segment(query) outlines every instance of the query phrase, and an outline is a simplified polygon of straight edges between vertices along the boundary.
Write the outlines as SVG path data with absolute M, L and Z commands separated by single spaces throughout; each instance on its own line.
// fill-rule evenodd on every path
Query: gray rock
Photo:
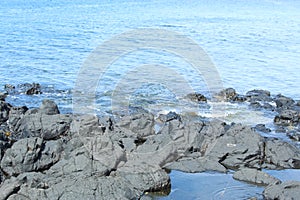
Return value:
M 268 102 L 272 101 L 272 98 L 270 96 L 270 92 L 266 90 L 255 89 L 255 90 L 248 91 L 246 94 L 246 98 L 247 97 L 249 101 L 253 102 L 255 101 L 264 102 Z
M 46 140 L 55 139 L 59 138 L 61 135 L 65 135 L 69 129 L 70 128 L 70 124 L 72 120 L 70 115 L 64 115 L 60 114 L 54 115 L 50 115 L 40 114 L 39 112 L 32 114 L 33 111 L 29 112 L 27 111 L 25 115 L 20 120 L 16 126 L 17 126 L 17 130 L 16 131 L 24 137 L 40 137 Z
M 224 166 L 219 163 L 216 159 L 205 157 L 198 157 L 194 158 L 190 157 L 184 157 L 174 162 L 166 164 L 164 167 L 165 169 L 172 170 L 177 170 L 189 173 L 196 173 L 208 171 L 216 171 L 225 173 L 227 170 Z
M 201 102 L 207 102 L 207 98 L 203 95 L 199 93 L 193 93 L 189 94 L 185 97 L 187 98 L 194 102 L 198 102 L 196 103 Z
M 101 135 L 105 132 L 106 128 L 106 126 L 102 124 L 101 125 L 99 119 L 97 116 L 93 115 L 82 115 L 78 116 L 75 116 L 73 122 L 72 120 L 71 128 L 70 130 L 74 136 L 74 134 L 81 137 L 89 137 L 94 136 Z
M 291 98 L 281 95 L 277 95 L 274 99 L 277 108 L 282 108 L 286 109 L 289 108 L 294 105 L 295 101 Z
M 300 168 L 300 150 L 296 147 L 286 142 L 281 141 L 279 140 L 273 139 L 271 140 L 267 140 L 265 144 L 265 157 L 264 159 L 266 164 L 269 164 L 274 165 L 280 168 Z
M 233 174 L 233 178 L 238 180 L 247 182 L 252 184 L 263 185 L 265 186 L 276 183 L 280 183 L 282 182 L 278 179 L 262 171 L 255 169 L 247 168 L 243 168 L 238 171 L 237 171 Z
M 255 167 L 259 168 L 261 164 L 263 156 L 263 138 L 259 134 L 255 132 L 249 127 L 240 125 L 241 124 L 235 124 L 228 129 L 225 134 L 211 142 L 211 144 L 208 144 L 206 149 L 207 149 L 204 155 L 207 156 L 218 158 L 220 163 L 221 163 L 228 168 L 236 169 L 244 166 L 248 166 Z
M 6 96 L 7 98 L 7 93 L 4 93 L 0 92 L 0 101 L 5 101 Z
M 255 130 L 260 132 L 267 133 L 271 132 L 271 129 L 268 128 L 264 125 L 266 124 L 257 124 L 254 128 Z
M 43 139 L 39 138 L 27 138 L 18 141 L 14 143 L 12 147 L 6 151 L 1 162 L 1 167 L 4 172 L 10 176 L 15 176 L 21 173 L 26 172 L 43 170 L 47 169 L 59 160 L 61 151 L 61 145 L 59 141 L 50 141 L 46 143 L 43 143 Z
M 137 136 L 142 137 L 143 137 L 155 134 L 154 127 L 154 116 L 150 113 L 143 112 L 145 113 L 141 113 L 123 117 L 120 122 L 117 123 L 116 126 L 124 128 L 126 128 L 137 134 Z
M 4 101 L 0 100 L 0 124 L 1 124 L 7 121 L 9 117 L 9 113 L 12 106 L 8 103 L 7 103 Z
M 39 112 L 43 114 L 49 115 L 53 115 L 60 114 L 57 104 L 53 101 L 48 99 L 44 99 L 42 102 L 42 105 L 40 107 Z
M 227 88 L 221 91 L 217 94 L 214 96 L 218 99 L 224 101 L 230 101 L 235 99 L 237 95 L 236 91 L 234 90 L 236 89 L 231 88 Z
M 297 125 L 300 121 L 300 112 L 295 110 L 283 110 L 283 111 L 278 114 L 280 115 L 276 115 L 274 119 L 274 123 L 278 125 L 282 125 L 286 126 L 293 125 Z
M 167 173 L 157 165 L 152 165 L 145 163 L 141 162 L 137 162 L 133 161 L 135 162 L 128 162 L 123 166 L 116 171 L 116 175 L 122 177 L 127 181 L 133 186 L 139 190 L 141 191 L 148 192 L 160 191 L 166 188 L 170 188 L 170 179 Z
M 264 198 L 267 200 L 271 200 L 275 199 L 280 200 L 294 200 L 299 199 L 300 195 L 300 182 L 294 181 L 289 181 L 280 184 L 268 185 L 270 186 L 266 187 L 263 193 Z
M 18 192 L 19 191 L 21 186 L 26 180 L 20 180 L 14 177 L 10 178 L 12 179 L 8 179 L 1 184 L 0 189 L 0 200 L 5 200 L 11 195 Z
M 10 110 L 8 121 L 10 123 L 8 123 L 10 130 L 16 131 L 18 128 L 17 124 L 18 124 L 19 121 L 24 115 L 28 109 L 26 106 L 21 106 L 23 107 L 12 107 Z
M 24 92 L 28 95 L 41 94 L 42 94 L 41 87 L 39 83 L 32 83 L 30 88 L 25 91 L 27 92 Z

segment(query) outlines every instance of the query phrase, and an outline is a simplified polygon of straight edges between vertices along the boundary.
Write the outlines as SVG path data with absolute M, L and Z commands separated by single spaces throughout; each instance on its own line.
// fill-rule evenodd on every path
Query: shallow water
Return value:
M 103 1 L 89 0 L 85 1 L 39 0 L 18 1 L 14 0 L 2 0 L 0 4 L 0 85 L 37 82 L 42 84 L 44 93 L 40 95 L 29 96 L 22 94 L 11 95 L 6 100 L 16 106 L 38 107 L 44 98 L 54 99 L 63 113 L 72 112 L 72 92 L 80 69 L 92 50 L 117 34 L 138 28 L 161 28 L 181 33 L 190 38 L 203 48 L 214 62 L 224 87 L 232 87 L 242 94 L 251 89 L 260 88 L 270 90 L 272 94 L 282 93 L 295 99 L 300 99 L 299 87 L 300 83 L 300 2 L 296 0 L 258 0 L 248 1 L 238 0 L 230 1 L 222 0 L 210 1 L 206 0 L 170 1 L 139 1 L 131 0 Z M 192 89 L 210 96 L 204 77 L 179 56 L 157 50 L 146 49 L 121 56 L 111 64 L 99 82 L 97 82 L 95 112 L 100 115 L 109 113 L 115 87 L 125 79 L 131 69 L 147 64 L 163 65 L 178 72 L 181 79 L 172 80 L 183 84 L 188 83 Z M 176 199 L 185 198 L 195 199 L 199 197 L 232 199 L 230 195 L 235 195 L 239 199 L 244 199 L 252 195 L 260 195 L 262 189 L 235 181 L 227 174 L 204 173 L 200 174 L 185 174 L 178 172 L 171 172 L 172 192 L 170 198 Z M 128 101 L 134 105 L 141 105 L 155 112 L 172 110 L 180 112 L 188 107 L 195 108 L 179 96 L 174 96 L 167 87 L 148 84 L 143 84 L 134 92 L 125 87 L 121 89 L 132 98 Z M 197 107 L 195 112 L 203 116 L 218 117 L 228 122 L 239 122 L 251 125 L 263 123 L 272 128 L 273 114 L 265 114 L 258 111 L 249 112 L 247 105 L 219 104 L 208 102 L 215 109 Z M 130 76 L 133 85 L 140 77 Z M 300 173 L 296 171 L 287 176 L 296 177 Z M 214 187 L 208 187 L 205 182 L 209 180 Z M 203 194 L 198 188 L 202 188 L 209 192 Z M 267 136 L 281 136 L 273 132 Z M 181 86 L 175 90 L 182 91 Z M 250 193 L 243 189 L 248 188 Z M 150 73 L 148 80 L 152 78 Z

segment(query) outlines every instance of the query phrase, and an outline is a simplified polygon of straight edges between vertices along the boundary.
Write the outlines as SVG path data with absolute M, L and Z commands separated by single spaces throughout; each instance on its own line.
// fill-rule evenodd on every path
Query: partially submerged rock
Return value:
M 233 178 L 238 180 L 243 181 L 254 184 L 267 186 L 267 185 L 280 183 L 282 182 L 278 179 L 262 171 L 255 169 L 247 168 L 243 168 L 237 171 L 233 174 Z

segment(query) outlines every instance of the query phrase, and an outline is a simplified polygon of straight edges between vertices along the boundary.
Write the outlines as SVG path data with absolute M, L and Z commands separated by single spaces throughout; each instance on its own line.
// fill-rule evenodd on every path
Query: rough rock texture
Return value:
M 207 102 L 207 98 L 203 95 L 199 93 L 191 93 L 193 94 L 188 94 L 186 97 L 192 101 L 195 102 Z
M 284 110 L 279 113 L 279 115 L 276 115 L 274 119 L 274 123 L 278 125 L 282 125 L 286 126 L 291 125 L 297 125 L 300 121 L 300 112 L 295 110 L 291 110 L 287 109 L 289 110 Z
M 6 151 L 1 162 L 1 168 L 5 174 L 11 176 L 15 176 L 19 174 L 24 172 L 37 171 L 41 171 L 47 169 L 59 160 L 61 152 L 61 145 L 60 141 L 51 141 L 44 143 L 43 139 L 39 138 L 28 138 L 17 141 L 12 147 Z
M 265 158 L 265 164 L 271 168 L 274 168 L 270 165 L 276 166 L 280 168 L 300 168 L 300 150 L 296 147 L 286 142 L 281 141 L 279 140 L 274 139 L 266 141 L 265 146 L 264 154 Z
M 12 106 L 8 103 L 7 103 L 4 101 L 0 100 L 0 124 L 1 124 L 7 121 L 9 117 L 9 113 Z
M 280 183 L 282 182 L 278 179 L 264 172 L 260 171 L 256 169 L 246 168 L 240 169 L 242 170 L 237 171 L 233 174 L 233 178 L 238 180 L 243 181 L 254 184 L 263 185 L 267 186 L 268 185 L 276 183 Z
M 29 110 L 25 107 L 13 107 L 2 100 L 1 107 L 10 109 L 1 109 L 0 144 L 0 157 L 1 161 L 0 180 L 0 199 L 140 199 L 146 192 L 157 191 L 170 191 L 170 179 L 167 170 L 179 170 L 187 172 L 195 172 L 212 171 L 226 172 L 230 169 L 239 170 L 234 174 L 234 178 L 256 184 L 268 185 L 278 180 L 260 171 L 263 168 L 273 169 L 300 168 L 300 150 L 292 143 L 288 143 L 281 140 L 262 137 L 257 131 L 270 132 L 264 125 L 259 125 L 254 128 L 240 124 L 227 124 L 219 120 L 214 120 L 196 116 L 183 116 L 171 111 L 165 115 L 160 114 L 157 119 L 150 113 L 142 109 L 137 109 L 129 115 L 121 115 L 114 119 L 110 117 L 99 117 L 92 115 L 70 115 L 60 114 L 57 106 L 53 101 L 44 100 L 39 108 Z M 248 101 L 261 104 L 268 103 L 272 99 L 268 91 L 256 90 L 247 93 Z M 223 91 L 222 98 L 227 101 L 242 101 L 244 97 L 238 95 L 234 89 L 230 88 Z M 296 104 L 284 103 L 289 101 L 281 98 L 277 100 L 285 105 L 278 108 L 279 115 L 284 117 L 284 112 L 293 111 L 299 112 Z M 277 125 L 288 131 L 288 126 Z M 295 114 L 287 120 L 294 120 Z
M 280 200 L 294 200 L 299 199 L 300 195 L 300 182 L 294 181 L 289 181 L 287 182 L 286 182 L 279 184 L 270 185 L 264 190 L 263 195 L 266 200 L 275 200 L 273 199 Z

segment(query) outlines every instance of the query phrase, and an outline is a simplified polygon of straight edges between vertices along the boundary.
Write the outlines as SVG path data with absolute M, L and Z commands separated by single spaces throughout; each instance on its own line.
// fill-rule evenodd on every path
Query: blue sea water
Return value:
M 180 33 L 190 38 L 203 48 L 212 60 L 221 78 L 224 87 L 232 87 L 242 94 L 252 89 L 258 88 L 270 90 L 275 95 L 279 93 L 300 100 L 300 0 L 235 0 L 231 1 L 221 0 L 190 0 L 184 1 L 176 0 L 170 1 L 148 0 L 144 1 L 126 0 L 118 0 L 114 1 L 106 0 L 64 0 L 1 0 L 0 5 L 0 87 L 8 83 L 13 85 L 36 82 L 40 83 L 50 91 L 60 91 L 55 93 L 47 92 L 40 96 L 29 97 L 25 95 L 20 95 L 8 97 L 9 101 L 15 105 L 37 106 L 43 98 L 48 97 L 56 100 L 63 110 L 67 112 L 72 110 L 72 92 L 82 66 L 92 51 L 104 42 L 119 34 L 139 28 L 153 28 L 164 29 Z M 106 76 L 102 78 L 99 84 L 99 104 L 106 105 L 114 91 L 114 86 L 122 77 L 126 70 L 146 63 L 152 63 L 170 66 L 177 65 L 186 79 L 190 81 L 195 90 L 204 91 L 205 84 L 199 75 L 189 68 L 180 58 L 151 51 L 140 51 L 124 56 L 111 65 L 112 69 L 107 71 Z M 160 88 L 159 92 L 152 88 L 140 89 L 152 94 L 158 98 L 171 98 L 167 91 Z M 158 104 L 165 101 L 157 101 Z

